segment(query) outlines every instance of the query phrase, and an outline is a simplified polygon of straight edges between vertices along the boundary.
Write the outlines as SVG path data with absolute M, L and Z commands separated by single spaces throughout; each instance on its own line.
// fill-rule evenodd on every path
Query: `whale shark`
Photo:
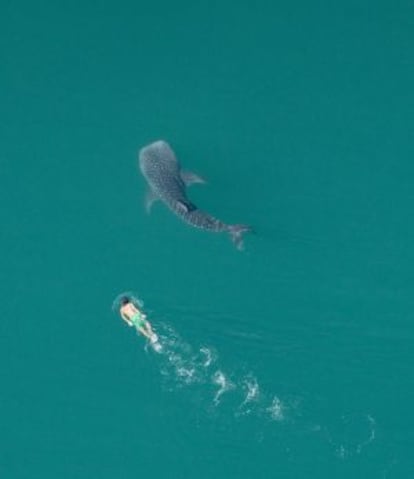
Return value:
M 170 145 L 165 140 L 158 140 L 142 148 L 139 152 L 139 167 L 149 186 L 145 200 L 146 209 L 148 213 L 154 202 L 160 200 L 176 215 L 182 220 L 191 226 L 216 233 L 227 232 L 238 249 L 243 249 L 243 234 L 252 230 L 250 226 L 243 224 L 227 224 L 205 212 L 199 209 L 187 196 L 187 186 L 196 183 L 205 183 L 204 179 L 196 174 L 182 169 Z

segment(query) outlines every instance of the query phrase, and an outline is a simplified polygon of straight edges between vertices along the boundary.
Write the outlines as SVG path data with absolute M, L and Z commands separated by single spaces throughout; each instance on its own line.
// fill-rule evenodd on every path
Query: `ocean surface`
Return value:
M 244 479 L 363 478 L 397 479 L 413 477 L 414 326 L 414 187 L 414 6 L 411 1 L 283 2 L 212 1 L 206 2 L 15 2 L 4 0 L 0 17 L 0 81 L 1 313 L 0 477 L 5 479 L 150 478 Z M 137 150 L 157 139 L 168 140 L 184 168 L 202 175 L 208 183 L 192 186 L 188 194 L 195 204 L 226 222 L 251 224 L 255 233 L 246 235 L 244 251 L 237 251 L 226 234 L 213 234 L 188 227 L 159 202 L 148 216 L 143 206 L 146 184 L 137 167 Z M 116 297 L 127 291 L 144 302 L 144 309 L 161 339 L 162 351 L 157 353 L 118 317 Z

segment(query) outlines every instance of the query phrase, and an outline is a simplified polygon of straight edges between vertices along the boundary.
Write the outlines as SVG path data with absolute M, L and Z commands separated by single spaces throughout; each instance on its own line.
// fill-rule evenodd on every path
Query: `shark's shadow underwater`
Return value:
M 146 197 L 146 208 L 149 212 L 154 201 L 160 200 L 166 204 L 168 208 L 184 221 L 194 227 L 218 233 L 223 232 L 228 232 L 237 248 L 242 250 L 243 244 L 243 233 L 253 230 L 250 226 L 242 224 L 226 224 L 200 209 L 187 198 L 186 187 L 194 183 L 204 183 L 203 179 L 194 173 L 182 170 L 180 165 L 173 151 L 166 141 L 159 140 L 141 149 L 139 153 L 139 167 L 148 184 L 149 188 Z

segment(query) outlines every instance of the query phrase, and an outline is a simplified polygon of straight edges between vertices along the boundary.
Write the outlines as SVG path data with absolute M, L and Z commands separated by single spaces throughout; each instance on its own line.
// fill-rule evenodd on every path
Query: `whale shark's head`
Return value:
M 167 149 L 171 150 L 171 148 L 167 142 L 163 140 L 158 140 L 154 142 L 141 149 L 141 152 L 145 152 L 147 150 L 162 150 Z
M 173 151 L 167 142 L 163 140 L 158 140 L 146 146 L 139 151 L 139 165 L 142 172 L 145 176 L 161 168 L 166 168 L 168 169 L 172 167 L 176 168 L 177 160 Z

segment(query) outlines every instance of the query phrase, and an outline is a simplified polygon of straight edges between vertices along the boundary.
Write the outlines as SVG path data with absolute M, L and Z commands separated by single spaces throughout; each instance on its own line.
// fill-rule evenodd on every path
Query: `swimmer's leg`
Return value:
M 149 333 L 145 327 L 137 327 L 137 331 L 147 338 L 150 339 L 151 339 L 152 335 Z
M 153 330 L 151 325 L 147 320 L 146 322 L 146 327 L 148 332 L 150 336 L 149 338 L 151 342 L 151 343 L 155 343 L 158 341 L 158 337 L 156 333 Z
M 145 325 L 147 330 L 151 336 L 154 335 L 154 330 L 153 332 L 151 324 L 147 321 L 146 320 Z

